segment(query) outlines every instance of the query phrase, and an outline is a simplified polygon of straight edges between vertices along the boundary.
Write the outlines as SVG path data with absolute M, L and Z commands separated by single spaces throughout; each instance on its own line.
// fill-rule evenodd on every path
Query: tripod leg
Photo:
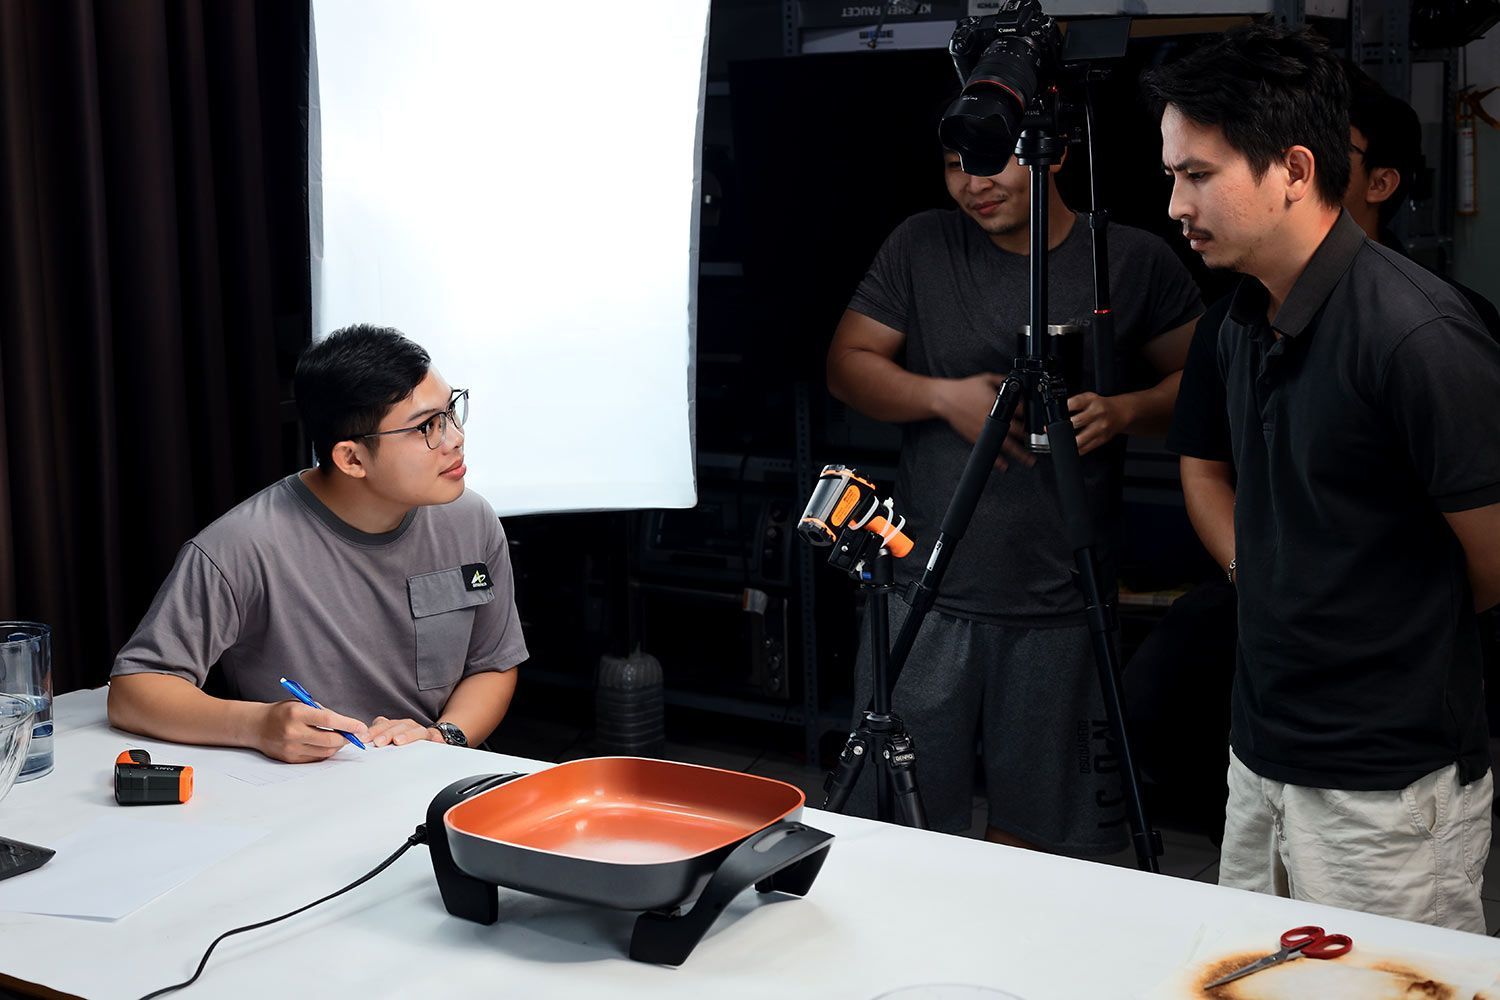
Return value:
M 866 609 L 869 617 L 872 696 L 872 710 L 866 713 L 859 728 L 862 732 L 883 731 L 890 726 L 891 692 L 888 676 L 889 623 L 888 618 L 888 593 L 891 587 L 892 575 L 891 559 L 883 548 L 870 567 L 869 601 Z M 875 782 L 877 806 L 876 815 L 880 821 L 889 822 L 894 816 L 891 788 L 885 780 Z M 890 753 L 882 736 L 870 741 L 869 746 L 872 750 L 878 748 L 882 758 Z M 877 767 L 885 762 L 876 759 Z
M 1076 564 L 1105 708 L 1118 746 L 1138 866 L 1145 871 L 1159 873 L 1157 858 L 1162 852 L 1161 836 L 1149 825 L 1137 770 L 1131 752 L 1118 684 L 1119 670 L 1116 650 L 1112 640 L 1112 615 L 1102 596 L 1095 563 L 1093 530 L 1084 493 L 1082 468 L 1074 430 L 1063 397 L 1044 382 L 1042 391 L 1048 419 L 1047 434 L 1055 464 L 1060 506 Z
M 877 802 L 876 817 L 883 822 L 889 822 L 896 816 L 891 783 L 885 780 L 878 780 L 875 784 L 876 798 Z M 877 760 L 876 765 L 878 770 L 885 761 Z
M 928 562 L 918 583 L 911 608 L 890 652 L 889 667 L 892 685 L 896 682 L 913 645 L 922 621 L 931 608 L 951 556 L 968 527 L 987 480 L 1001 452 L 1024 391 L 1024 382 L 1013 372 L 1007 376 L 997 394 L 996 401 L 971 452 L 942 522 Z
M 868 739 L 859 729 L 850 734 L 835 766 L 824 781 L 826 796 L 822 809 L 834 812 L 842 812 L 853 789 L 869 754 L 870 746 Z

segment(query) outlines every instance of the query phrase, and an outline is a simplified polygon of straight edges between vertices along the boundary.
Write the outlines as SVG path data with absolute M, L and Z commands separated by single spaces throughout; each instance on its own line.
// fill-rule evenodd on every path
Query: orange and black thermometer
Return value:
M 192 766 L 152 764 L 149 753 L 142 749 L 130 749 L 122 752 L 116 759 L 114 772 L 115 798 L 119 805 L 178 804 L 187 802 L 192 795 L 194 779 Z
M 821 547 L 833 545 L 844 532 L 863 529 L 879 537 L 882 546 L 897 558 L 904 558 L 913 549 L 913 542 L 903 531 L 905 518 L 895 518 L 893 501 L 879 499 L 874 483 L 853 469 L 840 465 L 826 465 L 822 471 L 798 525 L 798 532 L 811 544 Z

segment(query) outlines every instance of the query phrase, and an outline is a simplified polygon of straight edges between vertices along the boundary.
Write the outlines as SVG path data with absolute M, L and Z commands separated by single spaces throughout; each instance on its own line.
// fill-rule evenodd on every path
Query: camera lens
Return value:
M 985 177 L 1002 172 L 1013 153 L 1021 119 L 1037 90 L 1037 54 L 1029 40 L 1019 37 L 999 38 L 986 48 L 966 80 L 962 92 L 945 114 L 939 126 L 940 140 L 944 147 L 958 152 L 964 172 Z

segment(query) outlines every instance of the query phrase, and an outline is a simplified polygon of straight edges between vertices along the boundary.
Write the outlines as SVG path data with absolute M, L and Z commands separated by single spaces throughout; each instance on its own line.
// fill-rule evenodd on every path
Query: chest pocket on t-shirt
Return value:
M 407 580 L 410 604 L 415 630 L 415 669 L 418 688 L 423 691 L 452 687 L 461 676 L 469 645 L 476 608 L 496 599 L 492 588 L 467 589 L 465 567 L 457 567 L 411 577 Z

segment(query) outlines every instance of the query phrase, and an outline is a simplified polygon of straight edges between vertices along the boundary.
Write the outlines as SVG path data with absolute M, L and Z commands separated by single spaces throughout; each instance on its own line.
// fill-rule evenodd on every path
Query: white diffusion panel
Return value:
M 315 0 L 310 175 L 316 336 L 358 321 L 397 327 L 427 348 L 445 379 L 473 394 L 466 450 L 470 483 L 502 513 L 693 506 L 692 377 L 700 125 L 709 0 L 672 0 L 633 6 L 610 0 L 483 2 L 395 0 Z

